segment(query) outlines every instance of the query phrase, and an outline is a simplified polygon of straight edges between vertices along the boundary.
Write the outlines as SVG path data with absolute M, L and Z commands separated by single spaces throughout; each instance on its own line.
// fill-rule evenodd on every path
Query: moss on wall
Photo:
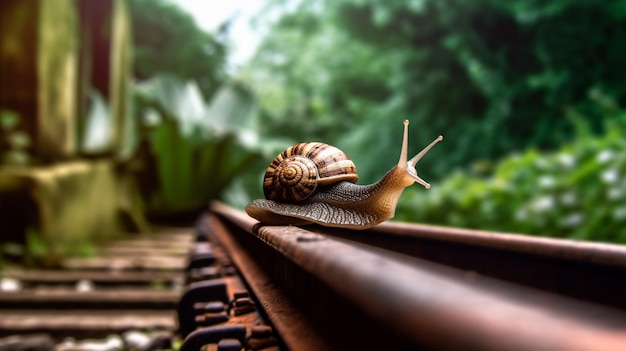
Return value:
M 0 169 L 0 221 L 3 233 L 13 234 L 17 231 L 22 231 L 23 244 L 27 246 L 35 243 L 39 246 L 37 254 L 46 256 L 46 260 L 53 260 L 69 255 L 77 254 L 85 246 L 117 237 L 121 234 L 118 218 L 120 193 L 118 189 L 119 182 L 112 161 L 80 161 L 45 167 L 17 168 Z M 28 217 L 20 216 L 24 213 L 29 213 Z

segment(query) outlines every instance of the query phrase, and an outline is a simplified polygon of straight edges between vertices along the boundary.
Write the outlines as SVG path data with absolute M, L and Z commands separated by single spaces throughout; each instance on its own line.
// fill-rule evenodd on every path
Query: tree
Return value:
M 191 79 L 196 81 L 205 99 L 209 98 L 226 79 L 224 67 L 227 53 L 227 48 L 220 36 L 219 32 L 217 36 L 202 31 L 196 24 L 191 16 L 176 6 L 164 0 L 132 0 L 130 3 L 132 12 L 134 49 L 135 54 L 134 67 L 136 78 L 143 80 L 151 77 L 158 73 L 167 73 L 176 75 L 184 79 Z M 223 26 L 221 35 L 227 30 L 227 26 Z
M 626 52 L 621 44 L 626 40 L 626 8 L 624 1 L 605 3 L 588 0 L 565 0 L 546 2 L 518 0 L 390 0 L 317 0 L 291 5 L 274 24 L 251 66 L 250 74 L 261 95 L 268 134 L 276 131 L 305 140 L 318 138 L 353 149 L 350 154 L 363 159 L 365 179 L 375 179 L 374 174 L 385 168 L 380 162 L 395 156 L 401 120 L 408 117 L 412 122 L 411 143 L 426 143 L 439 134 L 444 134 L 447 140 L 421 164 L 422 168 L 440 174 L 454 167 L 465 166 L 479 159 L 494 160 L 512 151 L 530 147 L 553 148 L 575 137 L 568 111 L 581 111 L 596 132 L 601 132 L 604 116 L 589 99 L 596 91 L 621 104 L 626 100 L 626 73 L 619 62 L 626 62 Z

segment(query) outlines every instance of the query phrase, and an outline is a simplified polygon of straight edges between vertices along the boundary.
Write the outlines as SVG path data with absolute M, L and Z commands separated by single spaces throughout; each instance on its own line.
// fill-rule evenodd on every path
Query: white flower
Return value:
M 561 195 L 560 200 L 561 203 L 568 206 L 572 206 L 576 204 L 578 200 L 577 194 L 573 191 L 571 191 Z
M 615 153 L 611 150 L 602 150 L 597 156 L 597 161 L 600 163 L 605 163 L 611 160 L 615 157 Z
M 622 207 L 617 207 L 613 209 L 613 216 L 615 219 L 622 220 L 626 219 L 626 206 L 620 206 Z
M 624 194 L 624 190 L 621 188 L 610 188 L 607 192 L 607 198 L 611 200 L 616 200 L 622 198 Z
M 575 157 L 571 154 L 566 153 L 562 153 L 558 155 L 558 158 L 561 164 L 567 168 L 571 168 L 575 166 L 576 165 L 576 161 Z
M 579 226 L 584 220 L 584 215 L 580 213 L 573 213 L 568 216 L 561 219 L 560 224 L 563 227 L 567 228 L 571 228 Z
M 608 184 L 614 183 L 618 180 L 619 176 L 619 173 L 617 169 L 609 169 L 601 173 L 601 179 L 606 183 L 610 183 Z
M 515 214 L 515 218 L 520 221 L 523 221 L 527 219 L 528 217 L 528 212 L 525 208 L 521 208 L 517 210 Z
M 538 212 L 549 210 L 554 208 L 555 206 L 555 201 L 553 197 L 551 196 L 543 196 L 536 199 L 532 202 L 530 206 L 533 211 Z
M 544 158 L 540 157 L 535 161 L 535 165 L 540 169 L 547 169 L 549 166 L 550 165 L 548 161 Z
M 538 181 L 539 186 L 542 188 L 551 188 L 555 185 L 556 181 L 555 181 L 554 177 L 548 176 L 541 176 Z

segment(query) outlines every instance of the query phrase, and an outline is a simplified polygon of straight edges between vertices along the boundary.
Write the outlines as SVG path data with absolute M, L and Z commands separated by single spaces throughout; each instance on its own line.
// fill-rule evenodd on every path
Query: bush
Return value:
M 409 188 L 399 204 L 396 219 L 425 222 L 463 227 L 510 232 L 518 232 L 546 236 L 626 243 L 626 177 L 626 140 L 623 136 L 625 129 L 626 111 L 622 111 L 608 121 L 606 126 L 607 134 L 600 137 L 594 137 L 582 130 L 577 141 L 562 147 L 557 152 L 543 153 L 535 149 L 505 158 L 495 167 L 491 177 L 482 177 L 468 173 L 457 172 L 439 184 L 434 183 L 433 188 L 426 193 L 416 187 Z
M 205 102 L 196 83 L 183 81 L 169 75 L 157 75 L 150 80 L 136 86 L 135 96 L 137 108 L 144 123 L 142 142 L 137 158 L 138 169 L 137 174 L 149 213 L 155 217 L 170 218 L 188 215 L 196 216 L 198 212 L 204 209 L 210 200 L 222 198 L 224 192 L 237 177 L 262 160 L 262 152 L 254 128 L 256 117 L 256 99 L 252 92 L 244 85 L 234 81 L 223 85 L 209 102 Z

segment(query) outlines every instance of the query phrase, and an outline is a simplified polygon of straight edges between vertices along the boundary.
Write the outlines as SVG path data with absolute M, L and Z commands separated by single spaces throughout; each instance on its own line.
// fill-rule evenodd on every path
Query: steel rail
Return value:
M 314 231 L 386 249 L 484 275 L 564 295 L 626 310 L 626 246 L 610 244 L 559 239 L 427 225 L 386 222 L 365 233 L 345 230 L 310 228 Z
M 401 224 L 387 224 L 366 232 L 327 230 L 313 227 L 316 232 L 296 227 L 261 226 L 242 212 L 215 202 L 209 215 L 217 239 L 229 254 L 239 258 L 233 260 L 263 307 L 289 350 L 325 349 L 393 349 L 536 350 L 626 350 L 626 313 L 618 309 L 587 302 L 525 286 L 487 277 L 468 270 L 433 262 L 436 250 L 425 248 L 422 253 L 428 260 L 391 245 L 378 245 L 385 240 L 380 235 L 401 236 L 404 242 L 429 240 L 455 243 L 457 252 L 477 247 L 482 251 L 484 261 L 489 262 L 490 257 L 532 253 L 538 257 L 560 258 L 569 264 L 583 264 L 594 263 L 607 268 L 621 269 L 621 247 L 566 242 L 561 247 L 558 240 L 518 240 L 506 235 L 441 228 L 430 228 Z M 351 236 L 360 238 L 374 236 L 378 242 L 366 244 L 345 240 Z M 494 265 L 502 264 L 502 258 L 493 260 Z M 295 324 L 285 323 L 286 318 L 295 320 Z M 611 285 L 593 288 L 611 289 Z M 323 347 L 309 345 L 322 342 Z
M 221 220 L 215 212 L 208 215 L 205 223 L 210 228 L 207 232 L 212 242 L 223 247 L 246 283 L 255 295 L 267 316 L 272 321 L 274 328 L 280 331 L 283 343 L 291 350 L 312 351 L 327 350 L 332 349 L 323 336 L 319 334 L 317 330 L 306 318 L 301 311 L 286 294 L 280 285 L 273 281 L 272 272 L 268 270 L 264 263 L 259 261 L 260 257 L 251 250 L 245 239 L 249 239 L 249 232 L 242 231 L 240 227 L 232 227 L 232 223 Z M 244 221 L 238 225 L 247 225 Z M 253 229 L 250 224 L 247 229 Z M 221 208 L 227 210 L 226 206 Z

